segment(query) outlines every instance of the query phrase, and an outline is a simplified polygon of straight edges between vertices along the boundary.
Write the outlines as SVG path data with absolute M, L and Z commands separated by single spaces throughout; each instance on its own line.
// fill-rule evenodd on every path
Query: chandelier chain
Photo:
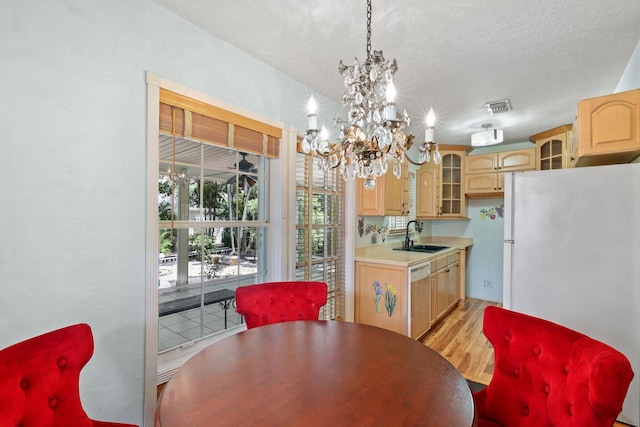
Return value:
M 371 48 L 371 27 L 372 9 L 372 5 L 371 0 L 368 0 L 367 3 L 367 58 L 370 58 Z

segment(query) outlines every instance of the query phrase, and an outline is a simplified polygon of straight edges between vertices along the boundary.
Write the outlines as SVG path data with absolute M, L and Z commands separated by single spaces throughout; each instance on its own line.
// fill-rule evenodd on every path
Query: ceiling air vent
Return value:
M 489 113 L 493 115 L 506 112 L 512 109 L 510 102 L 507 98 L 505 100 L 490 102 L 491 103 L 486 103 L 485 105 Z

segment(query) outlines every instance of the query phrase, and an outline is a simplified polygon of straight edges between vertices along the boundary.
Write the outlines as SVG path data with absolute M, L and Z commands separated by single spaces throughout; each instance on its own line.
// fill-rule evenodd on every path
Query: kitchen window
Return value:
M 390 234 L 399 233 L 405 233 L 408 222 L 416 219 L 415 198 L 415 173 L 410 171 L 409 176 L 409 214 L 406 216 L 390 216 L 386 218 L 387 222 L 387 226 Z

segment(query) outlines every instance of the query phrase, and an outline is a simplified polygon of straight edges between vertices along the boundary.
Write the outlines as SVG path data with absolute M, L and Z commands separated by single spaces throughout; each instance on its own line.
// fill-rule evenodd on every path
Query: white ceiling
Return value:
M 394 79 L 398 92 L 396 103 L 399 109 L 406 108 L 415 124 L 422 123 L 428 110 L 432 105 L 436 113 L 436 140 L 441 143 L 470 145 L 470 133 L 482 130 L 481 125 L 486 122 L 503 129 L 506 143 L 527 141 L 530 135 L 575 121 L 578 100 L 614 92 L 640 37 L 640 0 L 373 0 L 372 50 L 382 50 L 386 59 L 397 59 L 399 69 Z M 154 0 L 159 4 L 214 35 L 282 71 L 339 103 L 345 86 L 336 69 L 340 60 L 350 65 L 356 56 L 361 62 L 366 57 L 366 0 Z M 493 117 L 487 113 L 484 103 L 509 98 L 514 110 Z M 425 136 L 418 126 L 411 126 L 419 142 Z

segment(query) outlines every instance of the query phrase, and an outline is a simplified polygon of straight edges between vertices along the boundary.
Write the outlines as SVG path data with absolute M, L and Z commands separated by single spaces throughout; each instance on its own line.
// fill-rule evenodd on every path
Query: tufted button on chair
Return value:
M 272 282 L 240 287 L 236 289 L 236 302 L 237 312 L 244 316 L 248 329 L 273 323 L 298 320 L 318 320 L 320 308 L 327 303 L 327 285 L 323 282 L 315 282 L 293 281 L 291 282 Z
M 0 351 L 0 426 L 77 427 L 137 427 L 129 424 L 95 421 L 89 418 L 82 408 L 79 393 L 79 380 L 80 372 L 92 356 L 94 347 L 91 329 L 87 324 L 78 324 L 44 334 L 10 346 Z
M 513 426 L 532 427 L 559 426 L 592 427 L 602 426 L 611 427 L 620 412 L 630 383 L 634 375 L 628 360 L 623 354 L 609 346 L 563 326 L 545 320 L 493 306 L 485 308 L 483 327 L 484 333 L 493 346 L 495 354 L 494 374 L 488 387 L 473 395 L 479 418 L 479 427 Z

